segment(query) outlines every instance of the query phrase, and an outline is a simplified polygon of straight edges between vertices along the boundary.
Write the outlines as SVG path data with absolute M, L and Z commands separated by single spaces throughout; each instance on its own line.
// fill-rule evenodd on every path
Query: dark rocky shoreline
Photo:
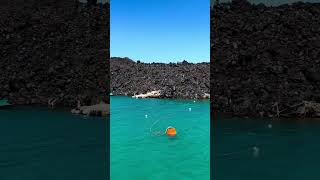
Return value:
M 171 63 L 167 64 L 161 63 L 148 63 L 136 62 L 128 58 L 119 58 L 115 57 L 110 60 L 111 86 L 111 92 L 115 95 L 123 95 L 132 96 L 138 94 L 146 93 L 152 91 L 160 90 L 161 94 L 159 98 L 175 98 L 194 99 L 192 98 L 200 99 L 205 98 L 205 93 L 209 94 L 209 79 L 210 63 L 203 63 L 193 64 L 185 61 L 181 63 Z
M 38 0 L 14 0 L 12 1 L 1 2 L 0 7 L 1 16 L 0 21 L 0 99 L 8 99 L 11 104 L 16 105 L 28 105 L 35 104 L 46 105 L 51 102 L 53 106 L 60 106 L 73 107 L 77 105 L 77 101 L 80 100 L 82 105 L 90 105 L 102 101 L 109 102 L 109 47 L 110 7 L 108 2 L 101 6 L 92 4 L 90 6 L 73 0 L 48 0 L 44 1 Z
M 215 5 L 211 8 L 211 76 L 211 107 L 213 112 L 227 112 L 239 116 L 265 116 L 269 117 L 274 116 L 282 110 L 289 109 L 282 114 L 294 117 L 301 116 L 295 109 L 290 108 L 304 101 L 320 102 L 320 3 L 297 3 L 290 5 L 283 5 L 275 7 L 267 7 L 262 4 L 257 5 L 253 5 L 243 0 L 237 0 L 230 3 Z M 307 115 L 314 116 L 313 108 Z

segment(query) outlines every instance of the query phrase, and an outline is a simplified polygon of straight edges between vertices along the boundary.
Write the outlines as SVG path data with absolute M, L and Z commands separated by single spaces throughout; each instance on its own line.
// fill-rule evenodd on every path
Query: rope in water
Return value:
M 261 144 L 252 146 L 248 148 L 243 149 L 238 151 L 234 151 L 226 153 L 215 153 L 215 158 L 228 158 L 232 157 L 239 156 L 242 154 L 246 154 L 248 153 L 252 155 L 254 157 L 259 157 L 260 155 L 260 149 L 269 145 L 271 145 L 271 143 L 267 143 L 265 144 Z
M 251 149 L 253 148 L 246 148 L 246 149 L 239 151 L 235 151 L 227 153 L 220 153 L 214 156 L 217 157 L 226 157 L 239 154 L 246 153 L 253 150 Z
M 151 134 L 155 136 L 161 136 L 166 134 L 166 130 L 164 131 L 161 130 L 157 131 L 153 130 L 155 125 L 156 125 L 161 121 L 170 119 L 171 116 L 171 118 L 176 114 L 174 113 L 170 113 L 172 114 L 167 114 L 165 118 L 160 118 L 154 122 L 153 123 L 150 127 L 149 129 Z
M 166 118 L 160 118 L 154 122 L 152 124 L 149 129 L 151 135 L 157 136 L 161 136 L 166 134 L 166 130 L 162 131 L 163 130 L 155 131 L 154 129 L 155 125 L 156 125 L 161 121 L 166 120 L 170 120 L 170 118 L 171 118 L 177 114 L 179 112 L 175 112 L 175 113 L 166 114 L 165 117 Z M 186 132 L 192 129 L 193 128 L 189 128 L 180 130 L 181 131 Z M 149 115 L 145 115 L 146 119 L 148 116 Z M 190 112 L 190 108 L 188 108 L 189 110 Z M 184 112 L 186 111 L 182 111 L 180 112 Z
M 151 129 L 156 125 L 156 124 L 162 120 L 163 119 L 160 119 L 156 121 L 151 125 L 150 129 L 150 133 L 153 135 L 157 136 L 161 136 L 165 134 L 165 132 L 161 132 L 161 130 L 156 132 Z

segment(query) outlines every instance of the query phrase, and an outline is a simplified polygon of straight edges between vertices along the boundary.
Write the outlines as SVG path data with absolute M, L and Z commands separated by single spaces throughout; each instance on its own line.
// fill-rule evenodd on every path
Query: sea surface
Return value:
M 111 161 L 111 180 L 162 180 L 166 179 L 183 180 L 210 180 L 210 118 L 209 101 L 178 100 L 150 99 L 136 99 L 128 97 L 114 96 L 111 99 L 110 145 Z M 176 128 L 177 132 L 177 136 L 172 138 L 162 135 L 168 126 L 172 126 Z
M 212 153 L 213 162 L 212 173 L 213 179 L 220 180 L 312 180 L 320 180 L 319 168 L 320 162 L 320 145 L 319 141 L 320 133 L 320 119 L 314 120 L 291 119 L 287 120 L 252 119 L 218 118 L 213 122 Z
M 69 111 L 61 110 L 49 110 L 46 108 L 32 107 L 17 107 L 10 109 L 4 109 L 0 110 L 0 179 L 3 180 L 89 180 L 107 180 L 107 172 L 106 170 L 109 166 L 107 162 L 108 155 L 107 152 L 107 125 L 108 119 L 98 118 L 92 118 L 76 115 L 72 115 Z

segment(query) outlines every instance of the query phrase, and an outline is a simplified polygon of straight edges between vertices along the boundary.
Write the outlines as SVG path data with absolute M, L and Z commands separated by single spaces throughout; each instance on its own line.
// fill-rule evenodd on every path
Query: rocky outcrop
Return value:
M 89 106 L 80 106 L 76 108 L 71 110 L 71 113 L 76 114 L 80 114 L 90 116 L 98 116 L 102 117 L 107 116 L 110 114 L 110 105 L 102 102 L 101 103 Z
M 235 0 L 231 3 L 227 3 L 214 6 L 211 9 L 211 92 L 212 99 L 211 106 L 213 111 L 222 112 L 229 112 L 241 116 L 274 116 L 277 111 L 277 106 L 280 111 L 305 101 L 320 102 L 320 3 L 297 3 L 290 5 L 283 5 L 275 7 L 267 7 L 262 4 L 257 5 L 253 5 L 243 0 Z
M 132 96 L 134 98 L 157 98 L 161 97 L 161 91 L 150 91 L 152 92 L 148 92 L 145 94 L 140 94 Z
M 54 106 L 76 106 L 78 100 L 85 105 L 95 104 L 102 100 L 108 102 L 109 88 L 109 43 L 109 4 L 86 5 L 73 0 L 48 0 L 44 1 L 38 0 L 14 0 L 10 1 L 1 2 L 0 9 L 0 99 L 7 98 L 13 104 L 40 104 Z
M 110 64 L 111 74 L 111 90 L 114 95 L 125 95 L 132 96 L 138 94 L 144 94 L 153 91 L 160 91 L 160 98 L 207 98 L 209 91 L 209 71 L 210 67 L 209 63 L 203 63 L 193 64 L 185 61 L 181 63 L 171 63 L 167 64 L 161 63 L 149 63 L 135 62 L 127 58 L 111 58 Z

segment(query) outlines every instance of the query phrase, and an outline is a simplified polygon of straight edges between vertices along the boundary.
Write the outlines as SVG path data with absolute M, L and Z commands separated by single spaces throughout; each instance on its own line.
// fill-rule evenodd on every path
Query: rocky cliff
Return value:
M 209 98 L 205 96 L 209 93 L 209 77 L 210 63 L 203 63 L 193 64 L 185 61 L 181 63 L 172 63 L 168 64 L 160 63 L 150 63 L 134 62 L 133 60 L 126 58 L 111 58 L 110 64 L 111 76 L 111 90 L 114 95 L 132 95 L 145 93 L 160 90 L 160 98 Z
M 297 3 L 290 5 L 283 5 L 275 7 L 267 7 L 262 4 L 253 5 L 243 0 L 235 0 L 230 3 L 216 5 L 211 8 L 211 93 L 212 100 L 211 107 L 215 112 L 228 112 L 242 116 L 271 116 L 278 112 L 303 101 L 309 101 L 320 102 L 320 3 Z
M 0 9 L 0 99 L 4 98 L 9 99 L 10 103 L 15 104 L 38 104 L 47 105 L 49 101 L 51 105 L 58 106 L 76 106 L 79 99 L 83 105 L 88 105 L 93 104 L 100 100 L 108 102 L 109 76 L 109 29 L 110 25 L 109 21 L 110 11 L 108 3 L 101 5 L 88 5 L 80 3 L 74 0 L 48 0 L 44 1 L 38 0 L 13 0 L 0 3 Z

